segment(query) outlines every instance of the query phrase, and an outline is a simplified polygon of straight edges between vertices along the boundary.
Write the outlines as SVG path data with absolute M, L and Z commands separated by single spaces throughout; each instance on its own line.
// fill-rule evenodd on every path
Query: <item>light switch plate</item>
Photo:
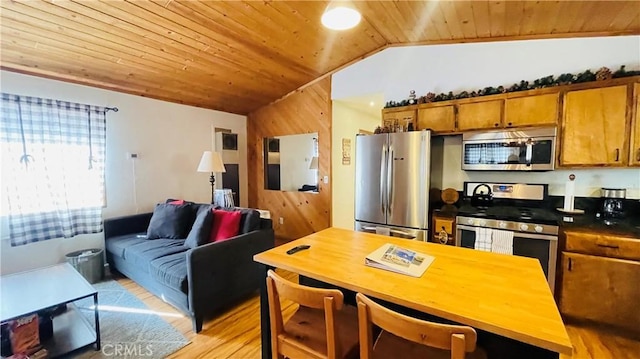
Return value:
M 328 184 L 329 182 L 329 178 L 328 176 L 324 176 L 323 179 L 324 184 Z

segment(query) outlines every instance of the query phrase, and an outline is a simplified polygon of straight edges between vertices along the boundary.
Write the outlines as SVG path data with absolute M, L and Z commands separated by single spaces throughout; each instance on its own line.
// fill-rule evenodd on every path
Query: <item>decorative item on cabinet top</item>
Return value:
M 452 92 L 437 94 L 430 92 L 423 96 L 418 97 L 417 102 L 418 104 L 484 96 L 510 92 L 522 91 L 585 82 L 607 80 L 613 78 L 619 78 L 640 75 L 640 70 L 626 71 L 626 65 L 622 65 L 619 70 L 612 73 L 610 69 L 603 67 L 598 70 L 594 74 L 590 69 L 578 74 L 572 74 L 568 73 L 562 74 L 557 77 L 553 75 L 546 76 L 535 80 L 531 82 L 523 80 L 508 87 L 501 86 L 493 87 L 492 86 L 470 92 L 465 91 L 455 94 Z M 409 98 L 399 101 L 389 101 L 385 104 L 385 108 L 391 108 L 412 105 L 416 103 L 415 96 L 415 91 L 411 89 Z

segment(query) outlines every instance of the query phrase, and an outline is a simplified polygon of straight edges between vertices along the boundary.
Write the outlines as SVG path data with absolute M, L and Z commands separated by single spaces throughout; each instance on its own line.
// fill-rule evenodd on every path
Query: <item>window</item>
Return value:
M 1 174 L 3 215 L 8 218 L 11 245 L 15 246 L 55 238 L 68 238 L 80 234 L 102 232 L 102 208 L 105 202 L 104 173 L 106 138 L 106 108 L 47 99 L 13 95 L 3 93 L 0 123 L 0 153 L 2 160 Z

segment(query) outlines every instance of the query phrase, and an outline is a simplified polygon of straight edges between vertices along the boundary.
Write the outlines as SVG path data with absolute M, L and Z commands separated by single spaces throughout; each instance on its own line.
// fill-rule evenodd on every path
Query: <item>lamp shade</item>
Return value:
M 312 157 L 310 162 L 309 169 L 315 170 L 318 169 L 318 158 L 319 157 L 316 156 Z
M 346 30 L 354 27 L 361 21 L 361 15 L 349 1 L 332 1 L 327 7 L 321 18 L 321 23 L 326 27 L 333 30 Z
M 219 153 L 210 151 L 204 151 L 197 169 L 198 172 L 226 172 L 222 159 Z

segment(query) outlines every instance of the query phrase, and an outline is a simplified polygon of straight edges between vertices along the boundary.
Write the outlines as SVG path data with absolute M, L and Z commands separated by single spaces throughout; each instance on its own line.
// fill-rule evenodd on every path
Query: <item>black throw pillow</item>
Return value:
M 167 204 L 157 204 L 155 208 L 147 230 L 147 239 L 156 239 L 160 238 L 175 239 L 182 239 L 186 238 L 191 228 L 193 221 L 193 212 L 190 204 L 179 205 Z
M 211 205 L 201 205 L 198 209 L 195 221 L 188 235 L 184 245 L 190 248 L 195 248 L 209 242 L 212 228 L 214 215 L 212 209 L 215 207 Z

